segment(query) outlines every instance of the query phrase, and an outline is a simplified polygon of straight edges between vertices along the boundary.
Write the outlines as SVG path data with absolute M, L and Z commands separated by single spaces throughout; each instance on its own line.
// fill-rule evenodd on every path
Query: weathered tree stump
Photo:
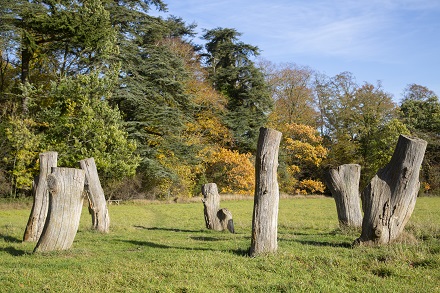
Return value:
M 39 175 L 35 177 L 32 186 L 33 204 L 29 219 L 24 233 L 23 240 L 24 241 L 36 242 L 40 238 L 46 219 L 49 202 L 49 192 L 47 188 L 47 175 L 51 172 L 51 168 L 57 166 L 57 152 L 46 152 L 39 155 L 40 171 Z
M 362 198 L 364 215 L 361 236 L 353 244 L 373 245 L 388 244 L 399 237 L 411 215 L 414 209 L 420 185 L 419 178 L 419 172 L 427 144 L 424 140 L 408 137 L 401 135 L 398 140 L 394 153 L 389 163 L 382 170 L 381 168 L 362 193 Z
M 219 220 L 222 230 L 227 230 L 232 233 L 236 233 L 235 232 L 233 221 L 232 214 L 228 209 L 224 208 L 221 208 L 217 213 L 217 217 Z
M 204 197 L 202 200 L 204 207 L 204 216 L 205 220 L 206 228 L 219 231 L 223 230 L 220 224 L 220 222 L 217 216 L 217 212 L 219 211 L 220 207 L 220 197 L 218 193 L 217 185 L 214 183 L 207 183 L 202 186 L 202 194 Z
M 98 231 L 104 233 L 109 233 L 110 220 L 107 206 L 104 194 L 99 178 L 94 158 L 89 158 L 80 161 L 79 164 L 81 168 L 85 171 L 85 190 L 87 194 L 89 206 L 89 211 L 92 217 L 92 227 Z
M 40 238 L 33 252 L 40 252 L 58 250 L 65 250 L 70 248 L 74 240 L 79 224 L 83 202 L 83 195 L 85 176 L 84 170 L 69 168 L 52 168 L 52 172 L 47 178 L 47 184 L 49 191 L 49 208 L 46 222 Z
M 218 193 L 218 189 L 216 183 L 207 183 L 202 186 L 202 193 L 204 197 L 202 200 L 204 207 L 204 215 L 206 227 L 208 229 L 219 231 L 227 230 L 232 233 L 235 233 L 232 216 L 232 214 L 227 208 L 220 209 L 220 197 Z
M 260 254 L 276 252 L 277 248 L 277 231 L 278 217 L 279 195 L 279 190 L 277 178 L 278 156 L 278 151 L 282 133 L 272 129 L 260 128 L 259 141 L 258 139 L 256 162 L 256 180 L 253 215 L 251 244 L 250 251 L 250 256 L 256 256 Z
M 361 166 L 357 164 L 346 164 L 335 168 L 329 169 L 325 174 L 326 183 L 332 194 L 336 204 L 339 223 L 341 228 L 348 227 L 362 227 L 362 217 L 360 201 L 359 183 L 361 171 Z

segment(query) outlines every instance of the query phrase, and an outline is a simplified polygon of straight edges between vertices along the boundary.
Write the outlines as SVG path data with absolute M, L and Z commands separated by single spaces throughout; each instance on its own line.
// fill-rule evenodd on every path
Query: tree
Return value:
M 315 110 L 312 79 L 314 74 L 313 70 L 308 67 L 302 66 L 295 64 L 283 64 L 279 66 L 272 65 L 264 61 L 261 65 L 266 76 L 266 80 L 270 87 L 272 97 L 274 101 L 274 108 L 269 117 L 269 121 L 274 124 L 293 123 L 309 125 L 315 127 L 317 126 L 318 114 Z
M 188 26 L 179 19 L 175 18 L 164 20 L 157 18 L 150 17 L 144 12 L 140 12 L 139 19 L 131 19 L 132 24 L 128 27 L 122 26 L 126 33 L 118 35 L 121 46 L 120 58 L 123 65 L 120 73 L 117 87 L 111 100 L 112 105 L 117 105 L 121 111 L 125 122 L 126 128 L 131 138 L 136 140 L 138 144 L 138 153 L 142 159 L 139 169 L 142 179 L 142 190 L 158 196 L 169 196 L 179 194 L 191 195 L 195 187 L 195 173 L 190 165 L 198 164 L 196 155 L 200 147 L 188 140 L 186 131 L 188 124 L 194 121 L 195 104 L 186 86 L 191 77 L 187 60 L 181 56 L 184 52 L 183 45 L 183 36 L 192 34 L 192 26 Z
M 279 171 L 280 189 L 286 193 L 295 194 L 300 192 L 305 193 L 313 193 L 318 192 L 323 193 L 325 188 L 321 180 L 321 174 L 320 170 L 322 162 L 326 158 L 328 150 L 323 145 L 323 141 L 316 130 L 312 127 L 307 125 L 292 123 L 288 124 L 286 123 L 273 126 L 284 134 L 280 146 L 280 162 Z
M 328 160 L 324 163 L 334 167 L 344 164 L 356 163 L 362 165 L 361 184 L 362 189 L 382 165 L 391 159 L 392 147 L 400 134 L 409 134 L 406 128 L 398 119 L 398 112 L 390 94 L 386 93 L 382 88 L 380 82 L 376 86 L 366 82 L 359 87 L 351 73 L 345 72 L 332 78 L 318 78 L 316 84 L 316 93 L 320 108 L 323 135 L 325 135 L 329 152 Z
M 440 103 L 437 95 L 426 87 L 415 84 L 411 84 L 405 89 L 403 99 L 400 106 L 401 110 L 401 119 L 406 124 L 413 134 L 427 141 L 428 143 L 424 160 L 422 166 L 423 191 L 428 192 L 439 192 L 440 188 L 440 139 L 439 135 L 440 131 Z
M 235 29 L 225 28 L 218 28 L 210 30 L 206 30 L 202 38 L 208 42 L 205 44 L 204 63 L 208 70 L 209 77 L 215 89 L 219 91 L 228 98 L 227 108 L 228 112 L 225 116 L 226 123 L 234 134 L 234 142 L 233 147 L 243 152 L 253 152 L 255 151 L 259 128 L 265 124 L 267 120 L 267 116 L 271 109 L 272 105 L 272 101 L 269 94 L 268 88 L 261 70 L 256 67 L 250 57 L 258 55 L 259 51 L 257 47 L 239 41 L 240 34 Z

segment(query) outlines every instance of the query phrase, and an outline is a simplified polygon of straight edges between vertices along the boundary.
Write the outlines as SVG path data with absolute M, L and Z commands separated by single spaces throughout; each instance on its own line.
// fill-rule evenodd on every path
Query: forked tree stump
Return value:
M 250 253 L 251 257 L 261 254 L 277 252 L 277 231 L 278 217 L 279 195 L 279 190 L 277 178 L 278 156 L 278 151 L 282 133 L 272 129 L 260 128 L 259 141 L 258 139 L 256 162 L 256 184 L 255 188 L 252 230 Z
M 336 204 L 337 213 L 340 227 L 342 228 L 347 227 L 362 227 L 362 217 L 360 201 L 359 182 L 360 182 L 361 166 L 357 164 L 346 164 L 335 168 L 329 169 L 325 174 L 326 183 L 332 194 Z
M 47 178 L 47 183 L 49 191 L 49 207 L 47 219 L 41 236 L 33 252 L 39 252 L 59 250 L 65 250 L 70 248 L 76 235 L 79 224 L 83 203 L 83 195 L 85 176 L 84 170 L 69 168 L 52 168 L 52 172 Z
M 220 209 L 220 197 L 218 191 L 217 185 L 214 183 L 207 183 L 202 186 L 202 193 L 204 197 L 202 200 L 204 207 L 204 215 L 206 228 L 209 229 L 219 231 L 227 230 L 232 233 L 235 233 L 232 216 L 232 214 L 227 208 Z
M 394 153 L 389 163 L 382 170 L 381 168 L 362 193 L 362 198 L 364 215 L 361 235 L 353 244 L 373 245 L 388 244 L 399 237 L 411 215 L 414 209 L 420 185 L 419 178 L 419 172 L 426 148 L 427 142 L 420 139 L 408 137 L 401 135 L 398 140 Z
M 109 233 L 110 220 L 107 205 L 105 198 L 104 192 L 101 186 L 94 158 L 89 158 L 80 161 L 79 164 L 81 168 L 85 171 L 85 189 L 88 199 L 89 207 L 89 211 L 92 217 L 92 227 L 96 230 L 103 233 Z
M 32 187 L 33 203 L 32 208 L 22 241 L 37 242 L 43 230 L 45 224 L 49 202 L 49 192 L 47 188 L 47 175 L 51 173 L 51 168 L 57 166 L 57 152 L 47 152 L 39 154 L 40 174 L 34 178 Z

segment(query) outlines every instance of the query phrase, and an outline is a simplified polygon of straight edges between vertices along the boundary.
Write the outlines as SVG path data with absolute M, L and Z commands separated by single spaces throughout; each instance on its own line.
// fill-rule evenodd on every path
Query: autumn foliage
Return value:
M 239 153 L 238 151 L 221 148 L 220 149 L 212 153 L 207 161 L 206 174 L 210 181 L 217 184 L 221 193 L 253 194 L 255 179 L 255 173 L 254 164 L 252 160 L 252 155 L 249 153 Z

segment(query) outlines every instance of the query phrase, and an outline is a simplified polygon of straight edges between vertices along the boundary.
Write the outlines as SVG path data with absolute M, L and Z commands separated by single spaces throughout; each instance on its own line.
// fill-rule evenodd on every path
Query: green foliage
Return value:
M 205 46 L 206 52 L 202 55 L 205 59 L 204 63 L 208 70 L 209 77 L 214 87 L 228 98 L 227 108 L 228 112 L 225 116 L 225 120 L 228 126 L 234 133 L 234 147 L 243 152 L 255 152 L 259 132 L 259 128 L 265 125 L 267 120 L 267 116 L 271 110 L 273 103 L 269 93 L 269 89 L 266 83 L 262 72 L 254 63 L 251 59 L 252 56 L 258 55 L 259 48 L 243 43 L 238 39 L 241 34 L 234 29 L 224 28 L 218 28 L 205 31 L 203 37 L 207 42 Z
M 388 162 L 393 152 L 399 135 L 409 133 L 405 126 L 397 120 L 398 116 L 397 108 L 390 95 L 383 90 L 380 83 L 375 86 L 368 83 L 358 86 L 351 73 L 345 72 L 331 78 L 317 79 L 316 92 L 320 108 L 323 134 L 327 139 L 327 145 L 330 151 L 326 165 L 335 166 L 350 163 L 358 163 L 362 166 L 361 179 L 361 189 L 368 183 L 378 170 Z
M 9 170 L 9 177 L 14 188 L 12 196 L 16 196 L 17 189 L 27 191 L 31 189 L 33 178 L 36 172 L 35 164 L 38 157 L 38 151 L 42 141 L 42 136 L 35 133 L 36 122 L 29 118 L 22 118 L 14 116 L 10 116 L 3 126 L 4 128 L 2 132 L 5 136 L 6 140 L 5 141 L 2 160 L 6 170 Z
M 425 153 L 425 157 L 422 166 L 422 180 L 427 188 L 424 191 L 435 194 L 440 192 L 440 107 L 440 103 L 437 95 L 426 87 L 415 84 L 411 84 L 406 88 L 404 98 L 400 106 L 402 112 L 401 117 L 402 121 L 406 124 L 413 134 L 427 141 L 428 145 Z
M 29 215 L 31 205 L 10 209 L 11 203 L 0 202 L 0 276 L 3 292 L 37 292 L 42 291 L 67 292 L 119 292 L 123 291 L 144 292 L 335 292 L 438 292 L 440 273 L 440 202 L 439 198 L 418 198 L 414 213 L 406 227 L 407 239 L 391 245 L 378 247 L 351 247 L 352 241 L 359 235 L 360 231 L 343 231 L 339 229 L 334 200 L 330 198 L 300 198 L 280 200 L 278 219 L 278 250 L 277 254 L 253 258 L 247 257 L 246 252 L 250 245 L 253 200 L 222 201 L 221 205 L 233 212 L 236 234 L 218 232 L 205 229 L 202 203 L 198 202 L 177 204 L 131 203 L 109 206 L 111 222 L 111 233 L 103 235 L 90 229 L 90 216 L 84 208 L 80 226 L 71 250 L 40 254 L 31 253 L 36 244 L 22 242 L 23 229 Z M 410 243 L 411 238 L 418 243 Z
M 100 78 L 97 73 L 88 75 L 80 75 L 74 78 L 67 78 L 53 84 L 50 92 L 46 94 L 37 90 L 29 96 L 30 104 L 29 111 L 35 115 L 35 119 L 40 126 L 39 133 L 44 136 L 42 150 L 50 150 L 59 152 L 59 165 L 76 166 L 78 161 L 89 157 L 94 157 L 98 169 L 103 180 L 113 179 L 133 175 L 140 159 L 134 153 L 136 146 L 133 141 L 128 140 L 118 109 L 113 109 L 108 105 L 107 100 L 111 92 L 113 83 L 111 78 Z

